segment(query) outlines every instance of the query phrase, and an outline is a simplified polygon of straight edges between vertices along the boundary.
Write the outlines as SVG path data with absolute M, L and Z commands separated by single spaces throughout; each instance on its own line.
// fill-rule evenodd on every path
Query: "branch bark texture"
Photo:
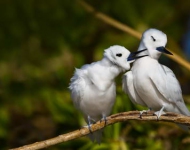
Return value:
M 153 115 L 153 112 L 148 112 L 147 114 L 143 114 L 142 117 L 139 116 L 140 112 L 138 111 L 130 111 L 128 112 L 124 112 L 112 115 L 108 117 L 107 118 L 107 123 L 105 126 L 105 122 L 103 121 L 101 122 L 99 121 L 91 126 L 92 132 L 99 130 L 105 127 L 106 126 L 111 125 L 120 122 L 124 122 L 129 120 L 148 121 L 156 121 L 171 122 L 185 125 L 190 126 L 190 117 L 179 114 L 169 112 L 159 118 L 159 120 L 158 121 L 157 116 Z M 80 137 L 84 136 L 90 133 L 88 128 L 84 127 L 84 128 L 73 131 L 69 133 L 63 134 L 58 136 L 44 141 L 38 142 L 31 144 L 27 145 L 17 148 L 9 149 L 12 150 L 36 150 L 49 147 L 50 146 L 65 142 L 76 139 Z

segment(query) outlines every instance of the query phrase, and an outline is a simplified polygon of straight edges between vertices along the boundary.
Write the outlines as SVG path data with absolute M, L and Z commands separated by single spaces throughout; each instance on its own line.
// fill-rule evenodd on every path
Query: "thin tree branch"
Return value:
M 112 115 L 108 117 L 107 118 L 107 122 L 105 126 L 105 121 L 99 121 L 91 126 L 92 132 L 99 130 L 105 127 L 106 126 L 111 125 L 120 122 L 128 121 L 129 120 L 148 121 L 157 121 L 170 122 L 177 123 L 185 125 L 190 126 L 190 117 L 179 114 L 169 112 L 159 118 L 159 120 L 158 121 L 157 116 L 153 115 L 153 112 L 148 112 L 147 114 L 143 114 L 141 118 L 139 116 L 140 112 L 138 111 L 131 111 L 127 112 L 124 112 Z M 90 133 L 88 128 L 85 128 L 84 126 L 84 128 L 73 131 L 69 133 L 60 135 L 56 137 L 43 141 L 34 143 L 32 144 L 26 145 L 22 147 L 10 149 L 11 150 L 36 150 L 49 147 L 50 146 L 54 145 L 75 139 L 86 135 Z
M 139 32 L 120 22 L 100 12 L 96 10 L 90 5 L 82 0 L 77 0 L 77 1 L 84 9 L 90 13 L 91 13 L 98 19 L 99 19 L 104 22 L 110 25 L 127 33 L 139 39 L 141 38 L 142 33 Z M 173 53 L 172 57 L 171 55 L 165 55 L 170 58 L 184 67 L 189 70 L 190 70 L 190 63 L 184 59 L 176 53 L 171 50 L 169 50 Z

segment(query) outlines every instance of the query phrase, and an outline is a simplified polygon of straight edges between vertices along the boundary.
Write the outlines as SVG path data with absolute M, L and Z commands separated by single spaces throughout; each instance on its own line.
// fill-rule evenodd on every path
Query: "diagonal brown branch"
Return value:
M 112 115 L 108 117 L 107 118 L 107 122 L 106 126 L 114 124 L 120 122 L 122 122 L 130 120 L 149 121 L 160 121 L 177 123 L 190 126 L 190 117 L 174 113 L 167 113 L 159 118 L 159 120 L 157 120 L 157 116 L 154 116 L 152 111 L 148 113 L 143 115 L 141 119 L 139 116 L 140 112 L 138 111 L 130 111 L 128 112 L 124 112 Z M 69 133 L 60 135 L 54 138 L 49 139 L 44 141 L 38 142 L 21 147 L 12 149 L 10 150 L 36 150 L 49 147 L 50 146 L 54 145 L 75 139 L 86 135 L 90 133 L 89 132 L 88 128 L 81 128 L 83 129 L 73 131 Z M 93 132 L 97 130 L 101 129 L 105 127 L 105 123 L 103 122 L 98 121 L 98 122 L 92 125 L 91 127 Z
M 141 38 L 142 33 L 139 32 L 120 22 L 100 12 L 96 10 L 90 5 L 82 0 L 77 0 L 80 5 L 87 11 L 90 13 L 91 13 L 98 19 L 99 19 L 104 22 L 110 25 L 127 33 L 139 39 Z M 172 56 L 168 55 L 165 56 L 167 56 L 184 67 L 189 70 L 190 70 L 190 63 L 184 59 L 176 53 L 171 50 L 170 50 L 173 54 Z

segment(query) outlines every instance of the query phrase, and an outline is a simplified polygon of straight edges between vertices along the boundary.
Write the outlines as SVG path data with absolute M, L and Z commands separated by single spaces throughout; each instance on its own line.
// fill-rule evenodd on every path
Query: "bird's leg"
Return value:
M 146 113 L 146 114 L 152 110 L 153 109 L 149 107 Z
M 138 117 L 142 118 L 142 114 L 145 113 L 147 114 L 150 110 L 151 112 L 151 108 L 147 109 L 149 110 L 144 110 L 140 111 L 140 116 Z
M 94 123 L 91 123 L 96 121 L 89 116 L 87 116 L 87 121 L 86 119 L 87 125 L 88 126 L 84 126 L 81 128 L 85 127 L 83 128 L 88 128 L 91 134 L 92 132 L 91 125 Z
M 89 115 L 88 117 L 88 128 L 91 134 L 92 132 L 91 126 L 92 122 L 91 124 L 91 119 Z
M 147 112 L 147 110 L 143 110 L 141 111 L 140 112 L 140 116 L 138 117 L 142 118 L 142 114 L 146 112 Z
M 154 112 L 154 113 L 157 117 L 157 121 L 163 113 L 164 114 L 166 113 L 163 111 L 165 107 L 163 105 L 162 108 L 158 111 Z
M 105 114 L 101 115 L 103 116 L 101 120 L 100 119 L 100 123 L 101 121 L 105 121 L 105 127 L 107 123 L 106 115 Z

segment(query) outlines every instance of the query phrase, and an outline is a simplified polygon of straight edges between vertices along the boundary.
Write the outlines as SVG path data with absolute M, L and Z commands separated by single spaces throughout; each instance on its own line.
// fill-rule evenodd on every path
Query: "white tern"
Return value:
M 171 69 L 159 63 L 158 60 L 161 54 L 164 53 L 172 55 L 173 54 L 166 50 L 165 46 L 167 42 L 167 36 L 162 32 L 156 29 L 148 29 L 143 33 L 139 47 L 137 52 L 132 52 L 128 58 L 128 61 L 135 60 L 132 67 L 130 71 L 124 74 L 123 78 L 122 85 L 124 92 L 128 94 L 132 102 L 141 105 L 146 106 L 150 109 L 154 110 L 158 118 L 165 112 L 163 111 L 170 112 L 174 112 L 190 116 L 190 113 L 185 104 L 183 99 L 182 94 L 181 88 L 179 83 Z M 140 112 L 143 113 L 144 111 Z
M 110 113 L 114 104 L 116 97 L 116 88 L 114 78 L 120 74 L 120 73 L 130 69 L 130 63 L 133 61 L 126 61 L 130 53 L 127 49 L 121 46 L 115 45 L 110 47 L 104 51 L 104 56 L 102 60 L 89 64 L 82 66 L 81 69 L 76 69 L 74 75 L 71 79 L 71 82 L 69 88 L 71 91 L 71 96 L 75 107 L 80 110 L 83 114 L 85 120 L 88 124 L 89 130 L 91 130 L 90 126 L 91 124 L 100 120 L 104 120 L 106 124 L 106 118 Z M 93 133 L 89 135 L 92 141 L 97 141 L 100 145 L 103 129 Z

